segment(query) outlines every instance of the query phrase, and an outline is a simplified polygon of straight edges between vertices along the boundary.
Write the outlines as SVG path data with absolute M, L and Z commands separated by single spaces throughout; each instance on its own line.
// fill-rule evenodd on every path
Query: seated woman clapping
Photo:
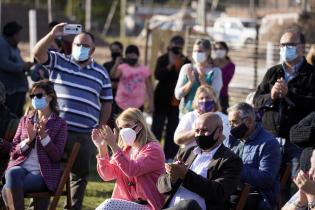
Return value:
M 101 205 L 97 207 L 97 210 L 115 210 L 120 209 L 143 210 L 160 210 L 164 202 L 164 196 L 158 192 L 156 185 L 157 180 L 159 176 L 165 173 L 164 164 L 165 160 L 163 151 L 158 141 L 154 140 L 154 136 L 149 129 L 140 110 L 133 108 L 128 108 L 120 114 L 116 121 L 119 132 L 115 129 L 112 131 L 110 127 L 106 126 L 92 131 L 92 139 L 99 152 L 97 156 L 97 169 L 99 174 L 104 181 L 116 180 L 112 198 L 104 201 Z M 109 157 L 107 146 L 110 147 L 113 153 L 112 157 Z
M 59 117 L 58 107 L 56 93 L 52 83 L 48 81 L 41 81 L 33 84 L 30 93 L 30 97 L 32 100 L 32 105 L 35 110 L 30 112 L 21 119 L 16 133 L 13 142 L 10 154 L 10 160 L 5 175 L 5 184 L 3 188 L 2 193 L 6 206 L 10 209 L 24 209 L 24 192 L 55 191 L 57 187 L 61 174 L 61 167 L 60 162 L 63 155 L 67 132 L 66 121 Z M 40 208 L 46 209 L 48 205 Z

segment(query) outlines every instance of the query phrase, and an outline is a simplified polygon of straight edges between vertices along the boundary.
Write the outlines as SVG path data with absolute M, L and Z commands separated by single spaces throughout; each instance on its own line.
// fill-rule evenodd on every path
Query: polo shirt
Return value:
M 111 102 L 113 99 L 110 77 L 104 67 L 98 64 L 93 59 L 90 64 L 82 68 L 76 63 L 70 55 L 65 55 L 57 52 L 49 51 L 48 54 L 48 61 L 43 65 L 50 70 L 49 80 L 53 82 L 55 90 L 57 95 L 60 112 L 60 116 L 67 122 L 68 130 L 76 132 L 85 133 L 89 132 L 98 125 L 102 102 Z

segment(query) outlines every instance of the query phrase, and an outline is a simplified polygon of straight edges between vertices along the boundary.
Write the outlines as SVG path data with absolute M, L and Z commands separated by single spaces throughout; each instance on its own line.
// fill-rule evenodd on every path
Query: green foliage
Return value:
M 110 10 L 112 3 L 116 0 L 92 0 L 92 27 L 97 30 L 102 30 L 102 28 L 106 20 L 108 14 Z M 84 23 L 85 17 L 85 0 L 68 0 L 63 9 L 67 14 L 72 14 L 72 15 L 75 19 L 76 22 L 80 23 Z M 114 24 L 119 22 L 119 6 L 116 10 L 112 23 L 113 24 Z

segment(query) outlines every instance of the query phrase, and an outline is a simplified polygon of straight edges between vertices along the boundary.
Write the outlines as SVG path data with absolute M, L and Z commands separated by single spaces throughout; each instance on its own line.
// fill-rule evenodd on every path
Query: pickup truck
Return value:
M 207 34 L 216 41 L 225 41 L 230 46 L 234 48 L 239 48 L 244 47 L 247 45 L 253 44 L 256 37 L 256 19 L 248 19 L 233 17 L 219 17 L 214 23 L 213 27 L 207 27 L 206 30 Z M 193 31 L 199 32 L 203 32 L 202 28 L 199 24 L 193 27 Z

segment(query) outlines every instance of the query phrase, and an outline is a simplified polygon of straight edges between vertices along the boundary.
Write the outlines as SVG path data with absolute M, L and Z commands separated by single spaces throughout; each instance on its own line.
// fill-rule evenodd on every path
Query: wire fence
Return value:
M 229 52 L 229 56 L 236 67 L 235 73 L 233 78 L 229 86 L 230 103 L 231 105 L 241 101 L 245 101 L 246 96 L 251 92 L 255 91 L 256 87 L 260 84 L 267 70 L 274 65 L 281 63 L 279 54 L 280 50 L 279 43 L 268 42 L 266 43 L 255 43 L 250 43 L 238 48 L 230 48 Z M 186 36 L 185 54 L 189 56 L 192 54 L 193 45 L 196 39 L 201 38 L 206 38 L 211 40 L 208 35 L 200 34 L 189 33 Z M 311 44 L 306 44 L 306 54 L 309 50 Z M 257 46 L 257 50 L 255 49 Z

